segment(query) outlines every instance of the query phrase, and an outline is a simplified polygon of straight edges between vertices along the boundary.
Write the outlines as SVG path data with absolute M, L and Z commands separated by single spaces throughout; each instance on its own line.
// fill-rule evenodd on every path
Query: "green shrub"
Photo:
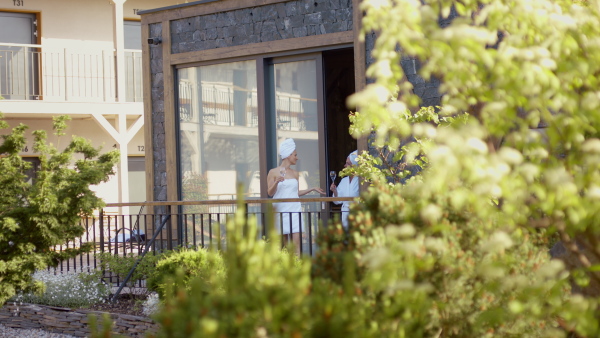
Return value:
M 350 239 L 348 231 L 345 231 L 339 219 L 337 221 L 333 221 L 327 226 L 321 228 L 316 238 L 317 247 L 320 248 L 315 253 L 312 266 L 312 272 L 313 278 L 327 278 L 337 283 L 341 283 L 343 275 L 344 269 L 343 261 L 344 255 L 350 251 L 348 247 Z
M 101 269 L 105 271 L 109 271 L 114 275 L 118 276 L 120 281 L 124 281 L 131 269 L 140 258 L 141 257 L 133 253 L 128 253 L 124 255 L 112 255 L 114 254 L 104 252 L 98 254 Z M 155 267 L 162 255 L 167 255 L 167 253 L 151 253 L 149 252 L 141 259 L 128 282 L 126 286 L 132 289 L 138 281 L 150 279 L 153 275 L 157 273 Z
M 389 1 L 363 0 L 360 7 L 364 32 L 376 32 L 372 63 L 366 75 L 373 79 L 363 91 L 352 96 L 348 102 L 357 107 L 352 129 L 355 137 L 375 136 L 375 145 L 394 151 L 407 139 L 421 140 L 405 149 L 407 166 L 426 159 L 426 169 L 403 185 L 387 183 L 390 174 L 402 180 L 404 167 L 379 168 L 373 157 L 362 175 L 374 183 L 362 197 L 362 203 L 353 204 L 347 240 L 335 227 L 322 233 L 323 260 L 315 259 L 314 278 L 309 278 L 310 263 L 304 260 L 301 269 L 285 269 L 274 264 L 277 248 L 232 233 L 246 226 L 242 208 L 228 226 L 228 251 L 223 255 L 228 274 L 223 293 L 200 294 L 205 282 L 195 278 L 190 292 L 178 290 L 167 292 L 165 309 L 157 318 L 162 325 L 160 336 L 216 336 L 441 337 L 563 337 L 568 335 L 599 336 L 598 297 L 600 290 L 598 210 L 600 206 L 600 129 L 599 100 L 600 49 L 596 42 L 600 36 L 600 8 L 597 2 L 578 2 L 558 0 L 502 1 Z M 462 124 L 439 129 L 430 123 L 414 123 L 403 112 L 416 110 L 419 102 L 400 65 L 409 57 L 421 64 L 418 75 L 427 80 L 437 78 L 443 95 L 440 114 L 452 117 L 467 111 L 469 118 Z M 576 263 L 566 267 L 548 256 L 547 245 L 556 232 Z M 589 284 L 584 296 L 571 294 L 569 280 L 572 276 Z
M 107 181 L 119 159 L 118 151 L 112 151 L 102 154 L 86 139 L 74 136 L 63 149 L 58 149 L 53 145 L 47 143 L 47 133 L 43 130 L 34 130 L 33 151 L 39 158 L 40 162 L 35 181 L 27 184 L 25 172 L 32 166 L 23 160 L 20 153 L 26 144 L 25 133 L 28 127 L 21 123 L 9 132 L 3 131 L 9 126 L 0 113 L 0 159 L 0 268 L 0 305 L 14 295 L 17 290 L 26 288 L 30 284 L 33 273 L 51 266 L 57 266 L 62 260 L 74 257 L 93 248 L 90 243 L 85 243 L 78 247 L 61 250 L 54 250 L 55 246 L 64 244 L 81 236 L 85 230 L 80 223 L 82 215 L 91 215 L 95 209 L 103 206 L 104 202 L 94 194 L 92 186 Z M 55 136 L 63 136 L 69 119 L 66 115 L 53 118 Z
M 196 250 L 192 249 L 183 248 L 165 256 L 157 262 L 152 275 L 147 281 L 147 286 L 149 290 L 157 292 L 161 298 L 165 296 L 165 290 L 171 286 L 174 278 L 179 271 L 182 276 L 181 284 L 177 284 L 189 290 L 189 281 L 193 278 L 199 278 L 207 281 L 205 292 L 218 292 L 222 290 L 226 274 L 225 268 L 221 254 L 217 252 L 213 252 L 200 248 Z
M 298 259 L 295 255 L 280 249 L 279 242 L 275 237 L 266 241 L 258 239 L 255 218 L 246 223 L 243 205 L 239 205 L 234 219 L 229 219 L 227 223 L 227 249 L 221 254 L 227 277 L 223 278 L 216 274 L 209 274 L 200 278 L 194 278 L 189 281 L 189 290 L 167 288 L 165 294 L 165 304 L 162 311 L 155 318 L 161 325 L 158 337 L 184 337 L 197 335 L 206 337 L 223 336 L 259 336 L 263 332 L 277 336 L 290 336 L 304 331 L 309 323 L 306 319 L 308 309 L 305 302 L 306 296 L 310 291 L 310 262 L 305 258 Z M 180 269 L 178 282 L 184 278 Z M 220 255 L 209 250 L 208 255 Z M 221 289 L 214 288 L 221 282 Z

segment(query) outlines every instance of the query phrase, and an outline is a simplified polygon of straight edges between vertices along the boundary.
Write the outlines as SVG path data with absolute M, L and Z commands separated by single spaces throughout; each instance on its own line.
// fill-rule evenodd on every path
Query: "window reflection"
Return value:
M 179 86 L 178 101 L 179 105 L 180 135 L 180 169 L 182 200 L 225 199 L 235 198 L 237 181 L 243 183 L 246 197 L 260 197 L 260 181 L 259 164 L 256 69 L 254 60 L 182 69 L 178 70 Z
M 275 83 L 274 100 L 275 111 L 270 118 L 275 121 L 278 149 L 281 142 L 287 138 L 293 138 L 296 143 L 299 159 L 295 169 L 300 173 L 300 190 L 310 187 L 320 186 L 319 161 L 318 119 L 317 90 L 316 86 L 317 80 L 316 60 L 299 61 L 274 64 Z

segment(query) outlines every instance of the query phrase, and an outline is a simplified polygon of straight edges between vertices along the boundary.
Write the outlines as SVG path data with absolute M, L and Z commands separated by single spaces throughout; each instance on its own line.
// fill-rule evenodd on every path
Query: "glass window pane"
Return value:
M 178 70 L 179 88 L 178 98 L 180 123 L 179 132 L 180 141 L 179 156 L 182 200 L 235 199 L 237 182 L 243 182 L 245 197 L 260 197 L 257 101 L 256 61 L 244 61 L 230 63 L 182 69 Z
M 142 45 L 141 40 L 141 22 L 136 21 L 124 20 L 124 49 L 137 49 L 141 50 Z
M 275 110 L 270 117 L 274 122 L 278 149 L 281 142 L 288 138 L 293 138 L 295 142 L 299 160 L 295 166 L 300 175 L 299 190 L 320 186 L 319 160 L 318 120 L 317 97 L 317 73 L 315 60 L 300 61 L 274 64 L 275 84 Z M 276 163 L 281 162 L 278 157 Z

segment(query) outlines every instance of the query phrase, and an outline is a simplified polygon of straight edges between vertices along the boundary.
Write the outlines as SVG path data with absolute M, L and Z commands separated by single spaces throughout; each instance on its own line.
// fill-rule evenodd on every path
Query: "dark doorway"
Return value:
M 346 108 L 346 98 L 355 92 L 354 63 L 354 56 L 352 48 L 338 50 L 326 51 L 322 53 L 323 58 L 324 76 L 326 135 L 327 153 L 327 172 L 334 171 L 338 173 L 342 170 L 347 157 L 353 151 L 357 149 L 357 142 L 349 133 L 350 122 L 349 119 L 350 109 Z M 336 180 L 336 186 L 340 182 L 339 174 Z M 331 184 L 331 180 L 328 179 L 327 190 Z
M 0 45 L 0 94 L 4 99 L 21 100 L 35 100 L 40 98 L 40 93 L 38 73 L 40 58 L 40 54 L 39 49 L 35 47 L 21 46 L 22 45 L 32 45 L 37 43 L 37 20 L 35 14 L 6 12 L 0 12 L 0 33 L 0 44 L 12 44 L 10 45 Z
M 25 172 L 27 184 L 28 183 L 33 185 L 34 184 L 36 179 L 37 179 L 37 172 L 39 171 L 41 163 L 40 159 L 37 157 L 24 157 L 22 158 L 24 162 L 29 162 L 32 166 L 27 170 Z

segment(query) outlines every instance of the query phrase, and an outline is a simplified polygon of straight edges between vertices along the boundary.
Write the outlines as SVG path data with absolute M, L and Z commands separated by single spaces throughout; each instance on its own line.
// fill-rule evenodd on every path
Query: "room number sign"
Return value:
M 13 6 L 17 7 L 21 7 L 24 6 L 24 0 L 13 0 Z

